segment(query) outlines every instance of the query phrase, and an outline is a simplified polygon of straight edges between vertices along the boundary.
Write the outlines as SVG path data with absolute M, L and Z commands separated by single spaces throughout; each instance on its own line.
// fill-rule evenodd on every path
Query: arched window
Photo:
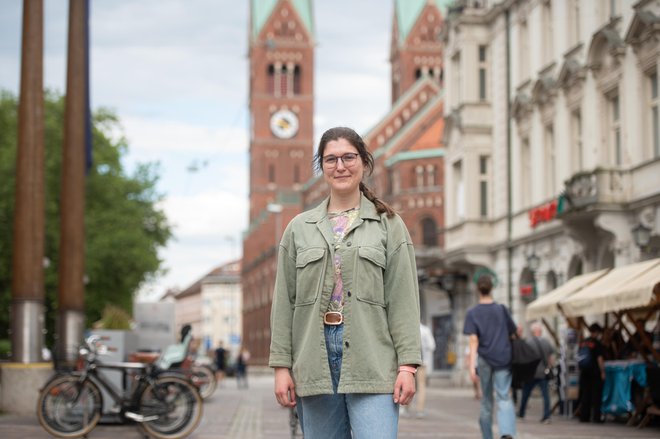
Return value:
M 267 74 L 267 93 L 272 95 L 273 93 L 274 95 L 275 87 L 275 68 L 273 64 L 268 65 Z
M 281 67 L 279 78 L 279 95 L 282 96 L 286 96 L 288 91 L 289 71 L 288 73 L 287 66 L 285 65 Z
M 421 221 L 423 240 L 423 245 L 431 247 L 437 246 L 437 237 L 438 233 L 436 223 L 432 218 L 425 218 Z
M 293 92 L 296 96 L 301 94 L 301 70 L 300 66 L 296 65 L 294 68 L 293 73 Z

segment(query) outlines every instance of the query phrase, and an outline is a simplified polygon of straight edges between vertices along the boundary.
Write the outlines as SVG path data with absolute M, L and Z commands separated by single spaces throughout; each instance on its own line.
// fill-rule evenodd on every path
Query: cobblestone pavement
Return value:
M 250 378 L 250 388 L 238 389 L 233 379 L 225 380 L 218 388 L 215 394 L 205 402 L 203 419 L 190 439 L 287 439 L 291 437 L 289 427 L 289 411 L 278 406 L 272 393 L 272 376 L 256 376 Z M 427 390 L 427 405 L 426 416 L 420 419 L 414 416 L 402 416 L 400 420 L 399 438 L 480 439 L 478 420 L 479 402 L 473 399 L 471 389 L 453 388 L 442 388 L 435 384 Z M 598 439 L 605 438 L 660 439 L 660 426 L 656 425 L 641 429 L 626 426 L 622 423 L 611 421 L 601 424 L 582 424 L 573 419 L 555 416 L 550 424 L 542 424 L 538 422 L 542 405 L 540 397 L 532 397 L 529 404 L 527 419 L 518 423 L 518 439 Z M 0 414 L 0 439 L 41 439 L 50 437 L 39 425 L 36 416 L 22 417 Z M 90 439 L 141 439 L 141 434 L 135 426 L 100 424 L 89 436 Z

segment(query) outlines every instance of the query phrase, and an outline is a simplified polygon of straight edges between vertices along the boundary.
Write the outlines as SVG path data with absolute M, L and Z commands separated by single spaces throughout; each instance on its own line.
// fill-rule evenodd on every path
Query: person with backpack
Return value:
M 483 439 L 492 439 L 493 405 L 494 394 L 497 406 L 497 420 L 500 439 L 513 439 L 516 434 L 515 409 L 511 399 L 510 392 L 512 380 L 512 355 L 511 336 L 516 333 L 517 328 L 508 311 L 503 305 L 494 302 L 491 292 L 494 284 L 490 275 L 480 275 L 477 281 L 477 288 L 480 294 L 479 303 L 468 310 L 465 319 L 463 333 L 469 337 L 469 359 L 468 364 L 471 380 L 475 382 L 480 381 L 482 393 L 479 422 Z
M 522 397 L 518 415 L 521 419 L 525 417 L 526 408 L 528 400 L 534 387 L 538 386 L 541 390 L 543 401 L 543 415 L 540 423 L 549 423 L 551 414 L 550 406 L 549 381 L 552 377 L 552 368 L 554 364 L 554 350 L 551 344 L 546 338 L 542 337 L 542 325 L 538 322 L 533 322 L 530 327 L 532 335 L 524 340 L 536 351 L 541 359 L 536 368 L 533 379 L 528 381 L 523 384 Z
M 605 378 L 604 353 L 604 348 L 600 340 L 603 330 L 599 323 L 594 323 L 589 326 L 590 335 L 580 343 L 577 356 L 578 366 L 580 371 L 579 382 L 579 402 L 580 422 L 594 422 L 598 423 L 602 422 L 601 415 L 601 409 L 603 385 Z

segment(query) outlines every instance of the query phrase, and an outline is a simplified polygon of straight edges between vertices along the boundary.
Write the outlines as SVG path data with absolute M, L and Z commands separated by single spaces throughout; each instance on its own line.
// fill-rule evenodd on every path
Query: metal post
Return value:
M 43 89 L 43 0 L 24 0 L 23 11 L 21 78 L 18 120 L 18 142 L 15 199 L 15 212 L 13 230 L 13 246 L 11 324 L 12 356 L 14 362 L 30 363 L 41 361 L 44 328 L 43 305 L 45 294 L 44 282 L 45 202 L 44 120 L 43 113 L 44 104 Z
M 87 57 L 86 52 L 86 38 L 87 0 L 70 0 L 69 7 L 68 57 L 67 72 L 67 91 L 65 105 L 64 139 L 62 169 L 61 210 L 61 232 L 60 241 L 58 339 L 57 354 L 60 359 L 67 361 L 75 360 L 77 347 L 82 339 L 84 327 L 84 227 L 85 170 L 86 154 L 85 146 L 87 101 L 86 88 Z

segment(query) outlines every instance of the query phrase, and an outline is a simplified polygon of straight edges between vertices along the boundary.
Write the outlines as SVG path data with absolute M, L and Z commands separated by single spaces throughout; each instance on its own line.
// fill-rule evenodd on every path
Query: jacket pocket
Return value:
M 307 305 L 315 302 L 320 292 L 325 270 L 325 259 L 326 249 L 321 247 L 311 247 L 298 252 L 296 259 L 296 295 L 295 306 Z
M 357 299 L 361 301 L 385 307 L 383 273 L 386 267 L 386 257 L 384 249 L 376 247 L 359 247 L 358 252 L 358 274 L 356 278 L 358 280 Z

